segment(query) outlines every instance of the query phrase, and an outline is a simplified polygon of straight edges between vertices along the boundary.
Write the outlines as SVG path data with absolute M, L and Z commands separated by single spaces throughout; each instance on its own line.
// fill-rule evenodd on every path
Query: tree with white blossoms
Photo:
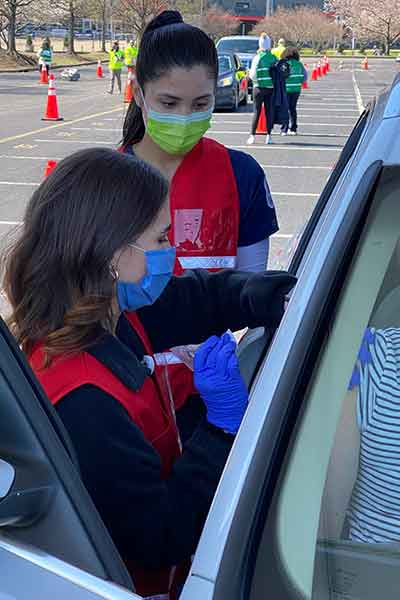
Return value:
M 400 40 L 400 0 L 331 0 L 331 4 L 333 9 L 345 27 L 349 27 L 357 37 L 371 41 L 379 41 L 383 45 L 386 54 L 390 54 L 390 49 L 396 41 Z

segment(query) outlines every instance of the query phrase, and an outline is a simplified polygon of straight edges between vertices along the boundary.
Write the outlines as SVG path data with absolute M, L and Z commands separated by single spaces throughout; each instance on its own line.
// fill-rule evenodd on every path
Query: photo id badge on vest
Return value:
M 229 264 L 219 264 L 218 259 L 230 256 L 236 257 L 237 233 L 237 225 L 232 217 L 233 209 L 221 208 L 214 209 L 208 208 L 175 209 L 173 217 L 173 233 L 178 257 L 183 268 L 223 268 L 236 266 Z M 194 258 L 193 262 L 186 266 L 185 256 Z M 195 263 L 198 256 L 199 264 Z

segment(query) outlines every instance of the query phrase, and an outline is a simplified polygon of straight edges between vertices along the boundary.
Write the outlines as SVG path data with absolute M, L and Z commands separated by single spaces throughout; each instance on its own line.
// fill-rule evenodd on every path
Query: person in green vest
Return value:
M 249 74 L 250 77 L 253 81 L 253 91 L 254 111 L 251 129 L 251 134 L 247 141 L 248 146 L 254 144 L 257 127 L 262 108 L 264 105 L 266 114 L 266 127 L 267 131 L 266 144 L 272 144 L 271 134 L 273 126 L 273 121 L 271 117 L 273 113 L 273 82 L 270 71 L 270 68 L 277 63 L 276 57 L 272 55 L 270 50 L 271 46 L 271 40 L 267 34 L 263 33 L 260 37 L 259 42 L 259 50 L 257 54 L 253 59 Z
M 129 44 L 125 50 L 125 65 L 129 68 L 133 69 L 134 68 L 136 64 L 136 60 L 138 52 L 138 49 L 135 44 L 134 40 L 130 40 Z
M 286 49 L 286 43 L 285 41 L 282 37 L 278 42 L 278 46 L 274 47 L 271 51 L 274 56 L 279 60 L 282 58 L 282 55 Z
M 290 119 L 290 132 L 289 129 L 289 124 L 283 125 L 281 133 L 283 135 L 297 135 L 297 105 L 301 92 L 303 82 L 307 80 L 307 72 L 300 59 L 299 51 L 295 48 L 287 48 L 282 55 L 281 60 L 286 60 L 290 67 L 290 73 L 285 83 L 288 100 Z
M 42 45 L 42 47 L 39 51 L 37 55 L 39 59 L 39 71 L 43 70 L 42 69 L 42 66 L 45 65 L 48 74 L 51 66 L 52 62 L 53 55 L 52 50 L 48 41 L 44 41 Z
M 107 93 L 113 94 L 115 82 L 116 80 L 120 94 L 122 90 L 121 81 L 121 73 L 125 58 L 123 50 L 120 50 L 118 41 L 115 41 L 112 48 L 109 53 L 109 59 L 110 81 L 111 79 L 110 89 Z

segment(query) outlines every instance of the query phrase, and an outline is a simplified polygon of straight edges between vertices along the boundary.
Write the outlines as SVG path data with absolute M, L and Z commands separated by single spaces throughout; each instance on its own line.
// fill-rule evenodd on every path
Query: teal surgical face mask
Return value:
M 176 155 L 186 155 L 197 144 L 211 126 L 211 120 L 214 107 L 213 105 L 207 111 L 199 112 L 195 112 L 189 115 L 181 115 L 157 112 L 147 106 L 144 100 L 144 96 L 142 91 L 143 102 L 147 113 L 147 118 L 145 121 L 146 131 L 150 138 L 164 151 L 169 154 Z

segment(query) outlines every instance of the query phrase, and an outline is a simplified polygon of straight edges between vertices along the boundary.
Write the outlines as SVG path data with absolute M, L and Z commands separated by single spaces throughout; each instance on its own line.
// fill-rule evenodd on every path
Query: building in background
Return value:
M 292 9 L 304 6 L 323 9 L 324 0 L 217 0 L 217 4 L 225 10 L 234 14 L 240 24 L 240 35 L 246 34 L 260 21 L 264 19 L 266 15 L 270 15 L 279 8 Z

